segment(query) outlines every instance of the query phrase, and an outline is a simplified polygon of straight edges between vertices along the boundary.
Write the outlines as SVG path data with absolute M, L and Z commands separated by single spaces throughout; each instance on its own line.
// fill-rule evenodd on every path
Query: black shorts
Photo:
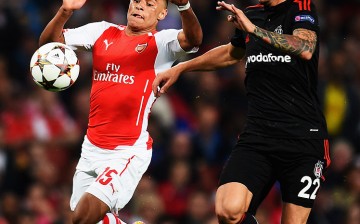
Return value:
M 324 180 L 323 173 L 330 163 L 328 140 L 312 139 L 280 139 L 258 136 L 247 134 L 243 134 L 237 143 L 223 169 L 219 183 L 221 185 L 231 182 L 238 182 L 243 184 L 252 192 L 253 197 L 249 207 L 248 212 L 254 215 L 258 207 L 276 181 L 280 183 L 281 189 L 282 201 L 310 208 L 312 207 L 321 182 Z

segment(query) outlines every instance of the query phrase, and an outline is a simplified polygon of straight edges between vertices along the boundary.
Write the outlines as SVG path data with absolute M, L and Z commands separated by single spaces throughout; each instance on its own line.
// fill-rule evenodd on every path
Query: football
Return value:
M 52 42 L 44 45 L 39 48 L 33 55 L 30 62 L 30 70 L 32 77 L 36 84 L 45 89 L 51 91 L 56 92 L 64 90 L 68 88 L 74 84 L 77 79 L 79 75 L 80 68 L 78 59 L 74 51 L 68 46 L 64 44 L 56 42 Z

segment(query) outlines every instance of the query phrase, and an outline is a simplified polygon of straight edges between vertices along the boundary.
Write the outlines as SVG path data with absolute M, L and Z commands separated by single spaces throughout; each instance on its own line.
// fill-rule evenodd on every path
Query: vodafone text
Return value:
M 252 55 L 247 57 L 247 63 L 260 62 L 281 62 L 290 63 L 291 61 L 291 57 L 288 55 L 272 55 L 272 53 L 262 55 L 264 54 L 260 53 L 259 55 Z
M 134 84 L 135 80 L 135 76 L 133 76 L 125 74 L 119 74 L 120 66 L 112 63 L 108 63 L 106 66 L 106 72 L 99 72 L 95 70 L 94 73 L 93 77 L 94 81 L 103 81 L 120 83 L 129 84 L 129 85 Z

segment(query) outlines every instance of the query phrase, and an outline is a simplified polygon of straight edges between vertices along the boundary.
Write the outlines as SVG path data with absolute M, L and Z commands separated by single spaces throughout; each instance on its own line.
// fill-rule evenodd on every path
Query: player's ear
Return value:
M 157 21 L 163 20 L 166 16 L 168 12 L 167 9 L 162 10 L 159 14 L 157 19 L 159 20 Z

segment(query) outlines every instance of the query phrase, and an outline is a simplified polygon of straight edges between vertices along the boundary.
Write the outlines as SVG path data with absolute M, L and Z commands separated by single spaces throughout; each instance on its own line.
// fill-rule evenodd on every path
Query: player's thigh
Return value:
M 259 205 L 271 188 L 275 180 L 273 166 L 267 155 L 264 151 L 267 143 L 255 136 L 243 135 L 231 153 L 229 158 L 226 163 L 221 174 L 220 178 L 216 204 L 218 211 L 232 211 L 237 209 L 244 212 L 248 212 L 254 215 Z
M 284 203 L 283 205 L 281 223 L 284 224 L 306 224 L 307 222 L 307 220 L 311 211 L 311 208 L 307 208 L 299 205 L 297 205 L 290 203 Z
M 73 210 L 72 217 L 74 223 L 94 223 L 102 219 L 102 218 L 109 209 L 107 205 L 92 195 L 91 195 L 85 191 L 94 183 L 96 176 L 95 172 L 88 172 L 77 169 L 74 175 L 73 180 L 73 192 L 70 201 L 70 205 L 72 212 Z
M 95 196 L 89 193 L 85 192 L 82 196 L 75 209 L 72 216 L 74 223 L 96 223 L 102 220 L 103 218 L 110 209 L 107 204 L 100 200 Z
M 326 158 L 326 148 L 324 152 L 324 144 L 322 140 L 292 140 L 287 142 L 293 141 L 292 146 L 287 145 L 294 148 L 299 147 L 299 150 L 290 152 L 278 162 L 279 166 L 278 175 L 281 186 L 282 198 L 284 202 L 289 203 L 307 208 L 312 208 L 317 194 L 324 179 L 323 174 L 329 161 Z M 286 143 L 282 144 L 286 146 Z
M 72 194 L 70 200 L 70 205 L 71 211 L 74 211 L 81 198 L 84 194 L 88 187 L 94 182 L 96 178 L 96 174 L 94 173 L 82 171 L 78 169 L 77 169 L 73 177 L 73 183 Z

